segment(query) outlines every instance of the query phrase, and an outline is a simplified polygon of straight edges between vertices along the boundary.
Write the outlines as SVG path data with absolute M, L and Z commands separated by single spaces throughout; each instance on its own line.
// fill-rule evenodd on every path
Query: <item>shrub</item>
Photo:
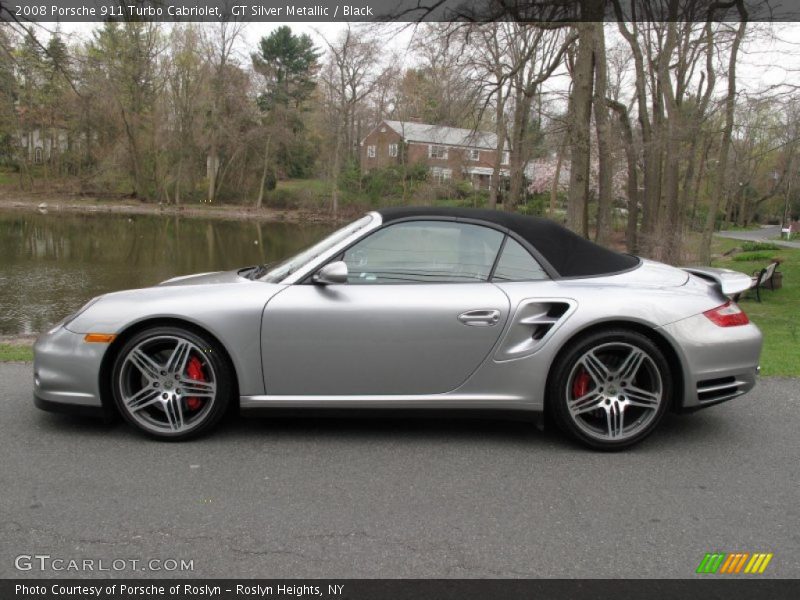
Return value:
M 778 248 L 775 244 L 764 242 L 744 242 L 742 245 L 742 250 L 745 252 L 752 252 L 774 250 L 778 250 Z
M 475 194 L 474 188 L 470 181 L 466 180 L 459 180 L 453 184 L 454 189 L 456 197 L 460 199 L 465 199 Z
M 264 185 L 266 191 L 271 191 L 276 189 L 277 181 L 277 177 L 274 168 L 272 168 L 267 171 L 265 180 Z
M 423 162 L 417 162 L 407 167 L 407 179 L 411 181 L 422 182 L 427 180 L 429 173 L 429 167 Z
M 740 262 L 746 262 L 767 261 L 771 260 L 774 256 L 774 252 L 764 251 L 754 251 L 752 252 L 744 252 L 733 257 L 733 261 Z
M 296 208 L 301 202 L 300 196 L 296 190 L 294 190 L 283 188 L 278 188 L 270 191 L 265 196 L 265 205 L 271 208 L 277 209 Z

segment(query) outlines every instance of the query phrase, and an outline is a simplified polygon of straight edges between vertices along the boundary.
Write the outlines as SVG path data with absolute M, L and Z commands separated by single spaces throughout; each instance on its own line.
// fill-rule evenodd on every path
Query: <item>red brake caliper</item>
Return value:
M 206 380 L 201 361 L 195 356 L 191 356 L 188 362 L 186 370 L 186 376 L 190 379 L 198 381 L 206 381 Z M 186 397 L 186 405 L 188 409 L 193 411 L 199 409 L 202 405 L 201 399 L 196 397 Z
M 590 384 L 590 377 L 584 368 L 576 376 L 573 381 L 572 390 L 573 397 L 576 399 L 583 397 L 588 393 Z

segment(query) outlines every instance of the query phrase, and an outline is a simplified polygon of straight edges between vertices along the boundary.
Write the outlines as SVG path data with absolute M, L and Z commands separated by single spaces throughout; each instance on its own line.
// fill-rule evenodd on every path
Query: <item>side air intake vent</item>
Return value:
M 545 343 L 550 334 L 568 315 L 574 305 L 570 300 L 547 300 L 537 299 L 522 301 L 518 306 L 513 318 L 509 329 L 500 347 L 495 355 L 495 360 L 505 360 L 522 357 L 535 352 Z

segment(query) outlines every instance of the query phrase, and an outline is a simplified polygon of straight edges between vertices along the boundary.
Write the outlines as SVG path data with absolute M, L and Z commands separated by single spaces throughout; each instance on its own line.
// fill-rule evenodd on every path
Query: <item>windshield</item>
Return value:
M 366 215 L 360 219 L 336 231 L 313 246 L 292 257 L 285 260 L 267 272 L 260 280 L 267 282 L 277 283 L 304 266 L 354 233 L 367 226 L 373 219 L 373 215 Z

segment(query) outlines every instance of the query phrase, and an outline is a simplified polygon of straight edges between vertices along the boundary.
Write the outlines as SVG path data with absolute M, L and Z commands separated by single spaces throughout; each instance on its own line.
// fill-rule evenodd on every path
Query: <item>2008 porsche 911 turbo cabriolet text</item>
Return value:
M 602 248 L 552 222 L 503 212 L 465 209 L 401 208 L 372 212 L 281 264 L 174 278 L 154 287 L 107 294 L 94 299 L 38 339 L 35 347 L 34 398 L 39 408 L 118 414 L 139 430 L 156 438 L 185 439 L 210 430 L 234 402 L 244 412 L 273 407 L 516 410 L 534 414 L 547 411 L 564 432 L 590 447 L 609 450 L 627 447 L 650 435 L 668 410 L 689 411 L 741 396 L 755 385 L 762 340 L 760 332 L 731 298 L 749 287 L 750 277 L 731 271 L 707 268 L 677 268 Z

